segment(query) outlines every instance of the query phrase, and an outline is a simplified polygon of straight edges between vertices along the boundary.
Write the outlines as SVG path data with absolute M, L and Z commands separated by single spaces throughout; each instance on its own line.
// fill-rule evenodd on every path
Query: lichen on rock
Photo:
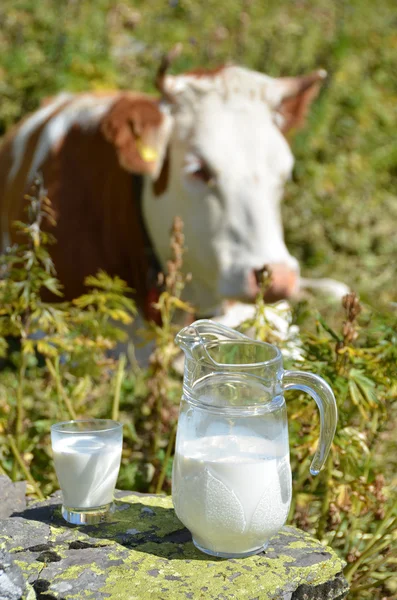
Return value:
M 0 545 L 10 553 L 33 589 L 39 594 L 48 593 L 54 598 L 65 600 L 83 598 L 89 600 L 142 600 L 155 598 L 159 600 L 183 600 L 205 598 L 213 600 L 339 600 L 345 596 L 348 588 L 342 574 L 343 564 L 331 549 L 323 546 L 308 535 L 292 527 L 285 527 L 273 538 L 267 551 L 245 559 L 218 559 L 207 556 L 196 549 L 188 532 L 175 515 L 170 497 L 138 495 L 124 492 L 111 521 L 97 526 L 70 526 L 61 518 L 59 495 L 31 506 L 19 515 L 0 522 Z

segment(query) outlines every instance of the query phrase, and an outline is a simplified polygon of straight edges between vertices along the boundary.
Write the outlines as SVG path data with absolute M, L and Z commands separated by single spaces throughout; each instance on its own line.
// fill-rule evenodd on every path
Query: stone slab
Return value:
M 244 559 L 214 559 L 198 551 L 192 543 L 190 534 L 175 516 L 170 497 L 142 495 L 129 492 L 119 492 L 116 512 L 111 523 L 94 526 L 73 526 L 65 523 L 60 514 L 60 498 L 58 494 L 43 502 L 30 505 L 18 514 L 0 521 L 0 548 L 9 553 L 27 581 L 28 599 L 45 600 L 147 600 L 187 600 L 191 599 L 232 600 L 340 600 L 346 596 L 348 588 L 342 572 L 344 565 L 332 550 L 298 529 L 286 527 L 272 539 L 267 552 Z
M 6 518 L 15 512 L 23 510 L 26 506 L 26 482 L 19 482 L 13 483 L 6 475 L 0 475 L 0 519 Z
M 9 553 L 3 549 L 0 549 L 0 596 L 1 600 L 19 600 L 24 594 L 26 590 L 26 583 L 22 571 L 14 561 Z

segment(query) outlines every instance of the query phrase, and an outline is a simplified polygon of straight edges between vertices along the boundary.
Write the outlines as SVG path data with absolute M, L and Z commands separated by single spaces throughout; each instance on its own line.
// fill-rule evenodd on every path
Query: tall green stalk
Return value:
M 161 470 L 156 487 L 155 492 L 157 494 L 161 494 L 163 486 L 166 475 L 169 462 L 175 442 L 177 427 L 176 422 L 173 426 L 170 436 L 165 456 L 163 462 Z
M 72 420 L 76 420 L 77 416 L 69 397 L 64 388 L 62 384 L 60 375 L 59 370 L 59 356 L 55 360 L 55 366 L 48 357 L 46 360 L 46 364 L 47 368 L 51 375 L 55 383 L 57 391 L 59 396 L 64 402 L 70 417 Z
M 332 450 L 330 450 L 329 456 L 328 456 L 324 470 L 323 475 L 325 489 L 321 505 L 319 522 L 317 529 L 317 535 L 318 539 L 323 540 L 326 529 L 329 513 L 330 501 L 331 499 L 330 488 L 332 481 Z
M 120 401 L 121 387 L 125 372 L 126 357 L 123 353 L 119 359 L 116 377 L 114 394 L 112 408 L 112 419 L 117 421 L 119 417 L 119 409 Z
M 16 460 L 24 474 L 29 483 L 31 484 L 34 489 L 36 494 L 40 500 L 44 500 L 44 496 L 42 493 L 38 484 L 33 477 L 28 467 L 25 463 L 15 441 L 11 435 L 8 435 L 8 440 L 12 451 Z
M 19 453 L 21 450 L 21 445 L 23 430 L 24 413 L 23 398 L 26 369 L 26 357 L 23 352 L 21 355 L 21 363 L 18 374 L 18 383 L 16 393 L 16 408 L 15 431 L 15 443 Z M 18 470 L 16 461 L 14 461 L 12 467 L 12 479 L 15 481 L 17 477 Z

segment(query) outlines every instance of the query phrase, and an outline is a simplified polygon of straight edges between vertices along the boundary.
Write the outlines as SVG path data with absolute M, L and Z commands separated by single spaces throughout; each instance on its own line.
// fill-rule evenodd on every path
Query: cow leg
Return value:
M 327 295 L 332 298 L 339 301 L 347 294 L 351 292 L 350 288 L 346 284 L 332 279 L 326 278 L 315 279 L 307 278 L 300 278 L 299 284 L 300 290 L 308 289 L 319 290 Z

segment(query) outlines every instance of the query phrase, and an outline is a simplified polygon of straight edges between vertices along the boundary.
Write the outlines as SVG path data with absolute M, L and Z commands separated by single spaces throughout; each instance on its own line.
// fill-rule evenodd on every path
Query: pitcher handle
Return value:
M 284 391 L 295 389 L 308 393 L 315 401 L 318 407 L 320 415 L 320 440 L 310 467 L 310 471 L 312 475 L 318 475 L 327 458 L 332 443 L 336 428 L 337 420 L 337 407 L 335 397 L 331 388 L 325 380 L 314 374 L 301 371 L 285 371 L 283 375 L 283 387 Z

